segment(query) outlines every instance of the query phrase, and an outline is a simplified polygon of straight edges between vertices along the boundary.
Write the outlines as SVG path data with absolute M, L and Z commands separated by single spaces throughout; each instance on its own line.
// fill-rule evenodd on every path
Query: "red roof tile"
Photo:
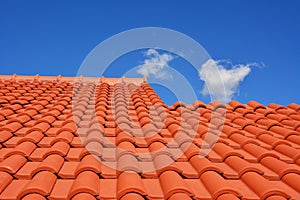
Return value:
M 253 100 L 244 105 L 237 101 L 231 101 L 227 106 L 215 100 L 209 104 L 197 101 L 190 105 L 176 101 L 173 106 L 166 106 L 144 79 L 84 78 L 64 77 L 20 76 L 0 76 L 0 199 L 74 199 L 120 199 L 124 200 L 139 199 L 168 199 L 172 200 L 205 199 L 225 200 L 230 199 L 300 199 L 300 105 L 293 103 L 286 106 L 275 104 L 263 105 Z

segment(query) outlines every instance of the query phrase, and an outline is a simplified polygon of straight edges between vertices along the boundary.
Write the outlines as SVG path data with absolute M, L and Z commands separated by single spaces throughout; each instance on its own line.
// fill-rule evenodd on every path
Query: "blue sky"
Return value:
M 184 33 L 201 44 L 215 61 L 222 60 L 229 60 L 235 65 L 246 65 L 250 63 L 264 63 L 258 67 L 250 67 L 251 70 L 238 85 L 232 98 L 245 103 L 252 99 L 265 104 L 273 102 L 285 105 L 293 102 L 300 103 L 300 95 L 299 91 L 300 81 L 300 37 L 300 13 L 298 12 L 300 5 L 298 1 L 228 1 L 137 1 L 61 1 L 57 0 L 47 1 L 4 1 L 0 2 L 0 74 L 30 74 L 75 76 L 81 64 L 90 51 L 102 41 L 120 32 L 139 27 L 162 27 L 172 29 Z M 121 71 L 134 66 L 141 66 L 147 58 L 144 50 L 130 53 L 122 56 L 111 65 L 106 74 L 108 76 L 119 76 Z M 192 83 L 199 99 L 209 103 L 210 97 L 202 95 L 204 83 L 196 80 L 197 73 L 191 69 L 186 72 Z M 190 68 L 190 64 L 177 55 L 167 64 L 174 69 Z M 173 95 L 160 87 L 152 85 L 167 104 L 171 104 L 176 100 Z M 160 55 L 168 52 L 158 51 Z

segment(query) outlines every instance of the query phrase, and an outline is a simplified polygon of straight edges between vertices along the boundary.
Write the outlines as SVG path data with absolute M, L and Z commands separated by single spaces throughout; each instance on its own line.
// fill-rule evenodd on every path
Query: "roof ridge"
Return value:
M 20 75 L 15 74 L 11 75 L 0 75 L 0 80 L 28 80 L 47 81 L 78 81 L 95 82 L 106 83 L 110 83 L 114 84 L 119 82 L 136 83 L 140 84 L 145 83 L 147 83 L 147 79 L 145 76 L 142 78 L 129 78 L 124 76 L 120 78 L 113 78 L 101 76 L 99 79 L 99 77 L 95 77 L 79 76 L 63 76 L 59 74 L 60 75 L 54 76 L 41 76 L 38 74 L 34 75 L 36 76 L 24 75 Z

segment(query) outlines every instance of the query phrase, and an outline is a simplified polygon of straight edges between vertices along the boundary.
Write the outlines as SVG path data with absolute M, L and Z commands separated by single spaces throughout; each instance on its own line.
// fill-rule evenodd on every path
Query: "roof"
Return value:
M 209 104 L 197 101 L 190 105 L 179 102 L 167 107 L 145 79 L 132 79 L 128 78 L 114 79 L 107 78 L 95 79 L 82 78 L 77 81 L 73 78 L 60 77 L 20 76 L 0 76 L 0 199 L 72 199 L 76 200 L 81 199 L 168 199 L 172 200 L 203 199 L 217 199 L 222 200 L 233 199 L 300 199 L 300 105 L 292 103 L 287 106 L 272 104 L 266 106 L 254 101 L 243 104 L 232 100 L 227 106 L 215 101 Z M 209 151 L 203 153 L 203 148 Z

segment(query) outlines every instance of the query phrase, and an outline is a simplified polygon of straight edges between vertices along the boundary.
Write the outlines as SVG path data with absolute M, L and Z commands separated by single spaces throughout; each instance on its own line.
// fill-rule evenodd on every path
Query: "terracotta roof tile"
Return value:
M 68 195 L 68 199 L 70 199 L 75 195 L 81 193 L 87 193 L 94 196 L 94 195 L 98 195 L 100 188 L 100 181 L 97 174 L 93 172 L 89 171 L 83 171 L 77 176 L 73 183 L 71 187 Z
M 119 175 L 117 185 L 117 197 L 120 198 L 126 194 L 127 193 L 133 192 L 137 193 L 141 195 L 147 195 L 145 187 L 142 181 L 142 178 L 136 173 L 132 171 L 124 171 Z
M 166 106 L 145 79 L 137 79 L 123 78 L 119 79 L 105 78 L 96 79 L 83 77 L 77 83 L 73 77 L 65 77 L 21 76 L 0 76 L 0 199 L 104 199 L 168 199 L 173 200 L 180 199 L 217 199 L 221 200 L 234 199 L 300 199 L 300 188 L 298 183 L 300 178 L 300 105 L 293 103 L 286 106 L 275 104 L 263 105 L 253 100 L 244 105 L 235 100 L 226 105 L 216 101 L 206 104 L 198 100 L 190 105 L 178 101 L 171 106 Z
M 37 173 L 25 186 L 21 192 L 19 193 L 17 197 L 19 198 L 23 197 L 28 194 L 35 193 L 37 193 L 43 196 L 48 196 L 50 193 L 55 183 L 57 178 L 56 177 L 54 174 L 48 171 L 42 171 L 38 173 Z
M 0 174 L 0 192 L 1 192 L 12 182 L 13 178 L 9 173 L 1 171 Z
M 33 194 L 29 194 L 23 197 L 22 200 L 46 200 L 46 199 L 43 195 L 32 193 Z
M 192 191 L 187 184 L 177 172 L 173 171 L 166 171 L 162 173 L 159 178 L 162 188 L 163 191 L 166 199 L 167 198 L 171 197 L 174 194 L 180 192 L 185 193 L 190 196 L 194 196 L 193 195 Z

